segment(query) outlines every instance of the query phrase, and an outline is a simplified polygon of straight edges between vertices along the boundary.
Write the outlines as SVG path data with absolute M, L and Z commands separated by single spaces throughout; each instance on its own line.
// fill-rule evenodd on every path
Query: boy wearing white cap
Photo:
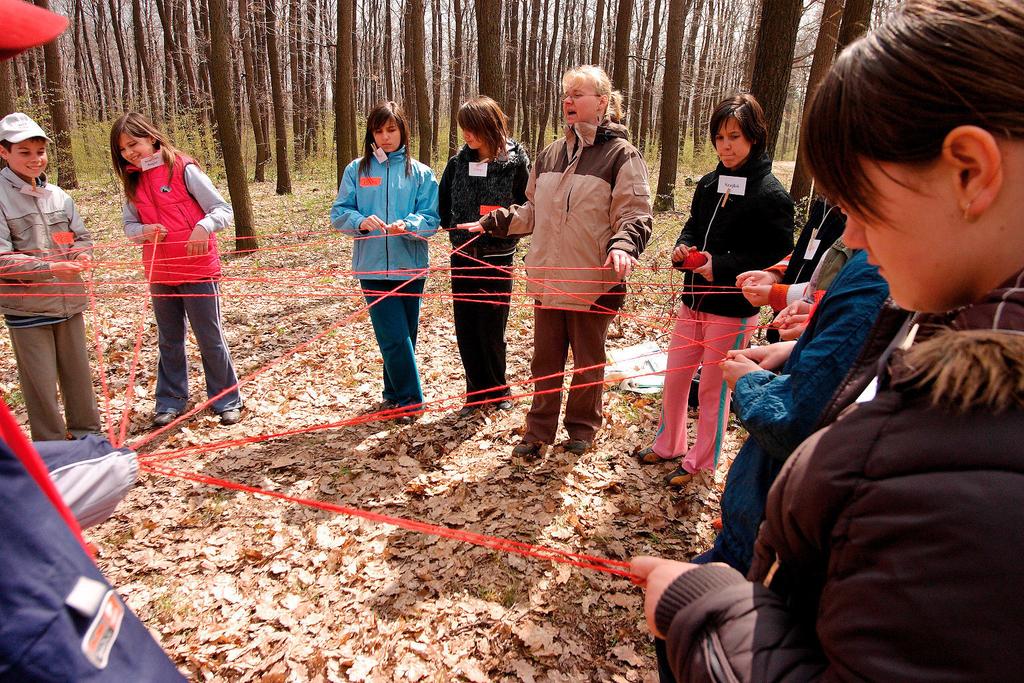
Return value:
M 0 120 L 0 157 L 9 165 L 0 172 L 0 309 L 10 333 L 33 441 L 58 440 L 100 431 L 100 421 L 92 384 L 83 316 L 88 301 L 81 275 L 90 265 L 92 240 L 71 198 L 63 190 L 45 181 L 47 134 L 24 113 L 13 113 Z M 64 404 L 63 415 L 57 399 L 58 383 Z

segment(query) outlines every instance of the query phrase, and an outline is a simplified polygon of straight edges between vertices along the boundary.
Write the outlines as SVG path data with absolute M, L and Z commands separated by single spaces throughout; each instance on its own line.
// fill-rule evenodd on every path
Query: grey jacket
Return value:
M 91 252 L 92 240 L 72 199 L 61 189 L 45 182 L 41 189 L 45 196 L 38 197 L 22 192 L 27 184 L 8 167 L 0 171 L 0 313 L 20 316 L 45 315 L 66 318 L 83 311 L 87 304 L 85 286 L 77 275 L 74 280 L 59 280 L 50 271 L 50 261 L 73 261 L 81 251 Z

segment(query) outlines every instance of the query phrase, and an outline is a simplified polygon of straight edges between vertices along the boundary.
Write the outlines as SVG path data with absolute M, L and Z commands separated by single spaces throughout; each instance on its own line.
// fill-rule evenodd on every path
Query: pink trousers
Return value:
M 670 342 L 662 405 L 662 415 L 653 447 L 655 453 L 666 459 L 682 457 L 682 466 L 686 471 L 713 470 L 717 465 L 728 420 L 731 393 L 724 381 L 719 363 L 725 358 L 727 351 L 746 347 L 753 332 L 749 318 L 726 317 L 694 311 L 681 304 Z M 696 440 L 692 448 L 688 448 L 688 430 L 687 401 L 693 376 L 698 366 L 702 367 L 699 385 L 699 411 Z

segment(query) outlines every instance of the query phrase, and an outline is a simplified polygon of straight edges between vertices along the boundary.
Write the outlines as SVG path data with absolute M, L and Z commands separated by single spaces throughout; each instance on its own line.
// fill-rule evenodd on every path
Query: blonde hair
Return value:
M 562 81 L 563 90 L 567 90 L 572 85 L 583 82 L 594 87 L 597 95 L 608 97 L 608 104 L 604 114 L 615 123 L 622 123 L 625 119 L 622 94 L 618 90 L 613 90 L 610 78 L 603 68 L 595 65 L 581 65 L 567 70 L 563 76 Z

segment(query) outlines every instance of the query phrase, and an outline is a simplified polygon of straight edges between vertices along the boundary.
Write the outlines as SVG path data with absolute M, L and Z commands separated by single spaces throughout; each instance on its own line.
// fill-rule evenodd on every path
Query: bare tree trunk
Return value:
M 683 103 L 683 111 L 681 115 L 681 132 L 680 139 L 685 141 L 687 138 L 688 126 L 691 116 L 695 94 L 695 85 L 694 80 L 697 72 L 695 68 L 696 38 L 704 6 L 704 0 L 697 0 L 693 11 L 693 15 L 688 34 L 684 59 L 684 75 L 682 80 L 685 85 Z M 694 120 L 694 141 L 696 137 L 698 124 Z
M 299 34 L 303 31 L 302 22 L 302 14 L 299 8 L 299 0 L 289 0 L 288 7 L 288 15 L 285 21 L 287 26 L 290 81 L 289 91 L 291 103 L 291 117 L 295 163 L 296 167 L 300 167 L 303 160 L 303 147 L 302 142 L 304 135 L 303 124 L 304 98 L 305 94 L 301 84 L 300 66 L 301 46 Z M 352 0 L 340 0 L 349 4 Z
M 708 58 L 710 42 L 710 31 L 713 19 L 714 0 L 707 0 L 707 19 L 704 24 L 703 41 L 700 57 L 693 78 L 694 90 L 691 105 L 691 125 L 694 156 L 702 149 L 707 138 L 703 118 L 705 103 L 708 97 L 705 91 L 708 80 Z
M 842 16 L 842 20 L 837 42 L 837 53 L 842 51 L 847 46 L 865 33 L 870 25 L 870 18 L 873 4 L 873 0 L 846 0 Z
M 803 7 L 801 0 L 776 0 L 763 4 L 751 88 L 751 92 L 758 100 L 764 109 L 767 126 L 767 152 L 770 157 L 774 156 L 776 144 L 783 116 L 791 73 L 798 27 Z
M 127 55 L 127 50 L 124 39 L 121 17 L 121 6 L 112 0 L 108 0 L 110 13 L 118 56 L 121 68 L 121 84 L 123 100 L 131 103 L 132 108 L 138 107 L 135 103 L 138 99 L 133 92 L 130 65 Z
M 526 89 L 526 97 L 524 102 L 523 133 L 522 140 L 528 147 L 533 140 L 533 126 L 536 120 L 538 78 L 542 78 L 538 72 L 538 30 L 540 17 L 541 5 L 540 0 L 531 0 L 531 6 L 530 35 L 529 39 L 526 78 L 528 85 Z
M 151 113 L 155 114 L 157 107 L 156 97 L 155 93 L 156 89 L 150 67 L 144 33 L 140 0 L 132 0 L 133 40 L 136 54 L 137 72 L 137 89 L 139 93 L 140 106 L 144 94 Z
M 501 0 L 476 0 L 477 43 L 478 51 L 479 93 L 493 98 L 500 106 L 505 107 L 504 95 L 505 86 L 501 54 L 502 48 L 501 39 Z
M 0 61 L 0 119 L 15 111 L 16 103 L 12 84 L 11 65 L 7 60 Z
M 414 41 L 412 33 L 411 4 L 414 0 L 404 0 L 405 4 L 402 30 L 404 50 L 404 61 L 402 66 L 403 82 L 403 99 L 402 103 L 411 122 L 418 122 L 416 85 L 415 76 L 413 72 L 414 57 L 413 50 Z
M 393 56 L 391 12 L 391 4 L 389 0 L 384 3 L 385 23 L 384 59 L 385 73 L 386 96 L 389 101 L 394 100 L 395 96 L 395 82 L 393 70 Z
M 441 14 L 441 0 L 432 0 L 432 22 L 431 26 L 432 36 L 432 54 L 431 85 L 433 105 L 431 109 L 431 124 L 432 130 L 431 137 L 433 144 L 439 148 L 439 127 L 441 103 L 442 65 L 442 51 L 443 47 L 442 38 L 443 33 L 440 26 Z
M 278 50 L 275 0 L 264 0 L 264 7 L 266 26 L 267 51 L 269 63 L 275 133 L 275 147 L 277 174 L 276 192 L 280 195 L 291 194 L 292 190 L 288 163 L 287 132 L 285 113 L 284 96 L 281 79 L 280 59 Z
M 606 0 L 597 0 L 597 5 L 595 11 L 595 18 L 590 63 L 596 65 L 600 65 L 601 48 L 605 10 L 605 4 Z
M 546 146 L 546 137 L 547 125 L 552 113 L 553 83 L 549 77 L 543 84 L 542 96 L 543 100 L 543 112 L 540 119 L 536 148 L 538 152 Z M 554 49 L 558 39 L 558 28 L 560 23 L 557 19 L 553 21 L 552 32 L 552 38 L 548 52 L 545 73 L 553 77 L 553 70 Z M 554 17 L 560 17 L 560 0 L 555 0 Z M 547 39 L 545 34 L 544 43 Z
M 613 88 L 619 90 L 627 101 L 626 106 L 627 112 L 629 108 L 629 66 L 628 62 L 633 15 L 634 0 L 619 0 L 615 37 L 615 43 L 614 60 L 612 72 L 612 78 Z
M 427 86 L 425 58 L 426 50 L 424 24 L 424 9 L 423 0 L 408 0 L 409 11 L 407 15 L 412 41 L 412 67 L 415 86 L 418 113 L 419 147 L 419 161 L 428 166 L 432 164 L 432 148 L 429 93 Z
M 252 28 L 249 16 L 249 0 L 238 0 L 237 6 L 239 25 L 239 40 L 241 49 L 246 96 L 250 121 L 253 128 L 256 150 L 254 182 L 265 182 L 265 167 L 270 159 L 269 145 L 262 123 L 262 119 L 258 102 L 260 85 L 257 81 L 251 39 Z
M 518 52 L 516 44 L 519 33 L 519 0 L 511 0 L 509 8 L 508 39 L 504 42 L 507 46 L 506 53 L 506 63 L 507 85 L 505 92 L 506 113 L 509 119 L 509 128 L 510 134 L 514 133 L 516 120 L 516 103 L 518 91 L 519 66 L 517 60 Z
M 464 77 L 463 72 L 463 53 L 462 10 L 460 0 L 453 0 L 453 9 L 452 16 L 455 27 L 454 39 L 451 44 L 451 67 L 452 71 L 449 124 L 448 157 L 455 155 L 458 148 L 457 126 L 457 115 L 461 102 L 461 88 Z
M 250 198 L 241 146 L 235 114 L 234 96 L 230 80 L 232 72 L 230 49 L 232 39 L 231 26 L 226 0 L 209 0 L 209 22 L 210 34 L 208 62 L 212 88 L 218 95 L 212 100 L 228 183 L 235 224 L 235 252 L 250 253 L 258 247 L 254 217 Z
M 686 0 L 669 0 L 666 45 L 666 62 L 663 89 L 663 117 L 661 143 L 661 155 L 658 184 L 655 201 L 655 210 L 671 210 L 675 208 L 674 200 L 675 184 L 679 152 L 679 109 L 681 54 L 682 40 L 686 11 Z
M 835 56 L 839 25 L 842 13 L 843 0 L 825 0 L 820 27 L 817 39 L 805 96 L 802 121 L 806 115 L 807 107 L 817 87 L 831 66 Z M 811 177 L 805 156 L 799 144 L 798 147 L 794 173 L 790 192 L 796 202 L 800 202 L 810 193 Z
M 46 88 L 50 111 L 53 138 L 56 152 L 57 170 L 57 185 L 63 189 L 77 189 L 78 185 L 75 164 L 71 149 L 71 124 L 65 99 L 66 90 L 63 84 L 61 59 L 59 51 L 58 40 L 53 40 L 43 46 Z M 50 7 L 48 0 L 35 0 L 35 5 L 49 11 Z
M 638 145 L 641 150 L 645 149 L 648 143 L 651 124 L 654 93 L 654 75 L 657 69 L 658 48 L 661 38 L 661 32 L 662 0 L 655 0 L 652 34 L 648 56 L 648 64 L 650 71 L 650 75 L 643 84 L 643 93 L 641 105 Z
M 342 1 L 337 3 L 337 16 L 336 65 L 334 89 L 335 128 L 337 155 L 336 166 L 337 184 L 340 185 L 346 164 L 358 155 L 357 136 L 355 122 L 355 95 L 352 78 L 352 63 L 354 58 L 350 36 L 355 29 L 355 9 L 353 4 Z
M 538 85 L 536 95 L 538 99 L 532 106 L 534 111 L 532 115 L 535 119 L 536 127 L 535 149 L 538 154 L 542 150 L 546 124 L 546 113 L 542 116 L 547 90 L 547 81 L 550 76 L 550 62 L 545 56 L 548 43 L 548 34 L 549 0 L 544 0 L 543 7 L 538 59 Z

